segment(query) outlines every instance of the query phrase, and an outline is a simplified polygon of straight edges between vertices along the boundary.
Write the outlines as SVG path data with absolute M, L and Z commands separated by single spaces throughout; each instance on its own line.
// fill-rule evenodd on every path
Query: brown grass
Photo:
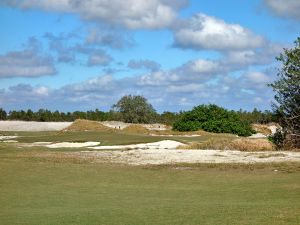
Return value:
M 267 125 L 257 124 L 252 124 L 252 127 L 256 132 L 261 133 L 265 135 L 269 135 L 272 134 L 272 133 L 268 126 Z
M 177 134 L 177 136 L 188 135 L 202 135 L 200 136 L 215 135 L 212 133 L 211 133 L 201 130 L 197 131 L 183 132 L 171 130 L 151 130 L 150 134 L 155 135 L 172 135 L 176 136 Z M 216 135 L 218 135 L 218 134 L 214 134 Z
M 210 139 L 207 141 L 200 143 L 193 143 L 187 146 L 182 147 L 185 149 L 205 149 L 224 150 L 230 150 L 249 151 L 253 152 L 258 151 L 270 151 L 274 150 L 274 147 L 272 143 L 265 139 L 253 139 L 243 138 L 240 138 L 236 139 L 232 139 L 234 140 L 226 139 Z
M 122 132 L 128 133 L 139 134 L 149 134 L 149 130 L 141 125 L 137 124 L 134 124 L 130 125 L 126 127 L 123 130 L 122 128 Z
M 103 125 L 96 121 L 85 120 L 81 119 L 77 119 L 68 127 L 63 130 L 63 132 L 70 131 L 109 131 L 114 130 L 108 127 Z

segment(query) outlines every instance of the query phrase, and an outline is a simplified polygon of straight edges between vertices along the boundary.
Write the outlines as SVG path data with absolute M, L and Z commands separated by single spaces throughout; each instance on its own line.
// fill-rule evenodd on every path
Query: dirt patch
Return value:
M 79 119 L 75 121 L 74 121 L 71 125 L 64 129 L 63 132 L 72 131 L 111 131 L 112 129 L 108 127 L 103 125 L 100 123 L 96 121 L 92 121 L 88 120 Z
M 99 123 L 107 127 L 109 127 L 115 129 L 121 129 L 121 130 L 131 125 L 130 123 L 126 123 L 119 121 L 103 121 L 99 122 Z
M 162 124 L 137 124 L 127 123 L 119 121 L 101 121 L 103 122 L 99 122 L 103 125 L 111 128 L 118 129 L 122 130 L 130 126 L 133 126 L 138 125 L 143 127 L 147 129 L 148 130 L 170 130 L 171 128 L 172 127 Z
M 173 128 L 170 126 L 168 126 L 164 124 L 155 123 L 157 124 L 141 124 L 141 125 L 149 130 L 157 131 L 161 131 L 170 130 Z

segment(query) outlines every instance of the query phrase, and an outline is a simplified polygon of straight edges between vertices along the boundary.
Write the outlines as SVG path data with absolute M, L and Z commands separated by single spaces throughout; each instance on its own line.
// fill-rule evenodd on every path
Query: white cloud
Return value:
M 128 67 L 132 69 L 146 69 L 152 71 L 157 71 L 160 69 L 161 65 L 158 63 L 154 61 L 150 60 L 130 60 L 128 63 Z
M 56 70 L 53 64 L 53 59 L 48 56 L 43 56 L 39 54 L 36 50 L 30 49 L 26 50 L 19 51 L 9 52 L 3 55 L 0 55 L 0 78 L 3 77 L 36 77 L 48 75 L 52 75 L 56 74 Z
M 88 66 L 105 66 L 109 64 L 112 60 L 111 56 L 110 56 L 103 51 L 99 51 L 99 50 L 95 52 L 90 55 L 89 54 L 88 62 Z
M 264 86 L 270 82 L 271 82 L 272 79 L 267 75 L 265 73 L 259 72 L 248 72 L 246 75 L 247 81 L 248 81 L 253 84 L 256 85 L 262 85 Z
M 38 95 L 44 96 L 48 96 L 49 94 L 49 88 L 44 86 L 39 86 L 41 87 L 37 87 L 36 90 L 35 88 L 33 92 Z
M 286 18 L 290 18 L 298 20 L 300 20 L 300 1 L 298 0 L 264 0 L 265 5 L 274 13 L 279 16 Z
M 224 50 L 240 50 L 257 48 L 263 46 L 265 42 L 264 38 L 254 34 L 249 30 L 237 24 L 229 24 L 224 21 L 220 19 L 203 14 L 197 14 L 187 21 L 184 22 L 176 28 L 175 28 L 174 32 L 175 46 L 183 48 L 201 49 Z
M 203 89 L 205 89 L 205 85 L 201 84 L 187 84 L 183 85 L 172 85 L 167 87 L 166 91 L 168 92 L 183 93 L 193 93 L 198 92 Z
M 163 0 L 128 0 L 124 1 L 116 0 L 84 0 L 86 1 L 76 0 L 21 0 L 12 2 L 6 1 L 8 5 L 17 6 L 23 8 L 38 8 L 49 11 L 75 13 L 80 15 L 84 19 L 95 21 L 104 22 L 111 24 L 124 26 L 131 29 L 148 28 L 153 29 L 167 27 L 175 20 L 179 9 L 185 6 L 186 1 L 174 0 L 175 1 Z
M 195 73 L 210 74 L 218 72 L 220 72 L 220 64 L 216 61 L 210 60 L 198 59 L 193 61 L 192 61 L 187 64 L 186 66 L 188 66 L 190 71 Z
M 135 41 L 132 37 L 127 34 L 123 34 L 116 32 L 104 32 L 101 28 L 101 30 L 94 28 L 95 29 L 90 29 L 86 38 L 86 43 L 90 45 L 99 45 L 112 48 L 115 49 L 122 49 L 134 46 L 135 45 Z

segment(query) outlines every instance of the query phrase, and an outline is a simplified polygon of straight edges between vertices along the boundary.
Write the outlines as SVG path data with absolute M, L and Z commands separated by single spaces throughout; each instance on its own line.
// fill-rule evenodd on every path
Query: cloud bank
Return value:
M 288 18 L 300 21 L 300 1 L 298 0 L 264 0 L 264 3 L 268 8 L 270 10 L 276 15 L 284 18 Z
M 113 25 L 122 26 L 131 29 L 138 29 L 142 28 L 153 29 L 163 28 L 169 26 L 176 18 L 179 10 L 185 6 L 188 1 L 176 0 L 131 0 L 122 1 L 118 0 L 88 0 L 84 1 L 76 0 L 62 0 L 58 1 L 48 0 L 12 0 L 14 1 L 5 0 L 4 4 L 11 6 L 19 7 L 25 9 L 41 9 L 47 11 L 51 11 L 65 13 L 71 13 L 78 14 L 82 19 L 105 23 Z
M 174 46 L 181 48 L 189 48 L 201 50 L 202 49 L 216 50 L 220 51 L 253 49 L 255 48 L 262 47 L 265 43 L 264 38 L 254 34 L 249 30 L 237 24 L 229 24 L 224 21 L 220 19 L 200 13 L 189 19 L 178 24 L 174 31 Z

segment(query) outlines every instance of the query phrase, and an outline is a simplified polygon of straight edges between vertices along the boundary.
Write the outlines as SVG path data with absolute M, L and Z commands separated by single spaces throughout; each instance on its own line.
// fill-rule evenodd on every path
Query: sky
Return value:
M 194 0 L 55 0 L 0 0 L 0 107 L 6 110 L 37 109 L 44 108 L 63 111 L 88 110 L 99 109 L 106 112 L 124 95 L 142 95 L 151 103 L 158 112 L 188 110 L 200 104 L 215 104 L 234 110 L 270 109 L 274 94 L 268 84 L 274 81 L 280 65 L 275 58 L 286 48 L 293 48 L 293 43 L 300 34 L 300 0 L 253 0 L 249 1 L 233 0 L 212 0 L 208 1 Z

